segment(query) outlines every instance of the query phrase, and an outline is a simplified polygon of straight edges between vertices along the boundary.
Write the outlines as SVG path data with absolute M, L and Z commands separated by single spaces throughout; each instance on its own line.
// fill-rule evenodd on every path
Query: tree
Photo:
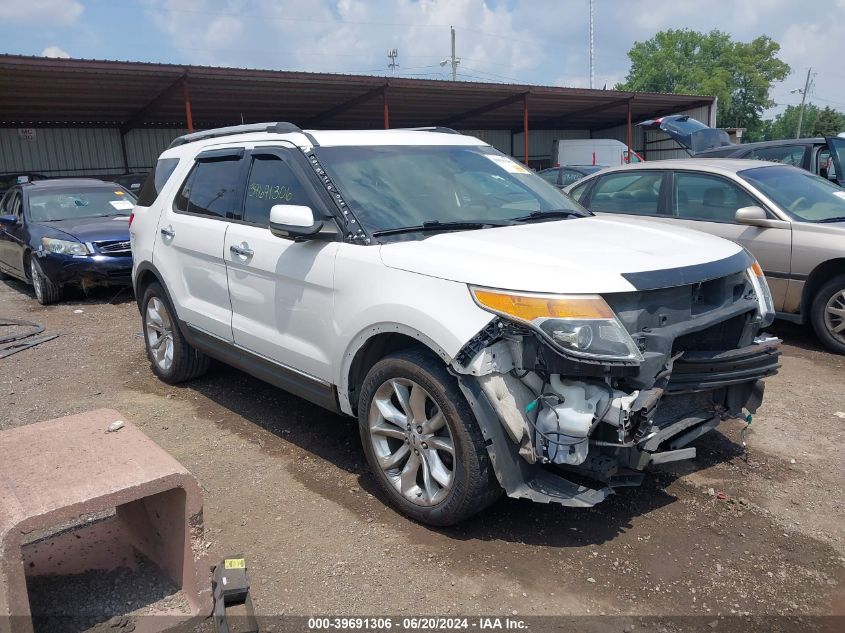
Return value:
M 834 136 L 845 131 L 845 114 L 833 109 L 828 106 L 822 109 L 811 103 L 806 103 L 802 122 L 801 137 L 811 137 Z M 787 139 L 796 138 L 800 106 L 796 105 L 790 105 L 773 119 L 765 122 L 762 138 L 769 140 Z
M 764 35 L 746 43 L 733 41 L 727 33 L 715 30 L 705 34 L 687 29 L 660 31 L 652 38 L 644 42 L 636 42 L 628 53 L 632 65 L 625 81 L 617 86 L 618 90 L 710 95 L 718 97 L 718 122 L 721 127 L 745 127 L 752 138 L 760 134 L 763 127 L 762 112 L 775 104 L 770 97 L 772 83 L 787 78 L 791 68 L 777 57 L 781 45 Z
M 761 139 L 768 140 L 791 139 L 796 137 L 799 114 L 801 109 L 800 105 L 790 105 L 781 113 L 776 115 L 774 119 L 765 122 L 764 131 L 761 135 Z M 805 107 L 802 123 L 801 136 L 812 136 L 811 131 L 814 127 L 819 114 L 819 109 L 811 103 L 807 103 Z
M 813 128 L 807 128 L 812 130 L 811 136 L 835 136 L 845 131 L 845 114 L 827 106 L 823 109 L 818 111 L 818 115 L 814 122 Z

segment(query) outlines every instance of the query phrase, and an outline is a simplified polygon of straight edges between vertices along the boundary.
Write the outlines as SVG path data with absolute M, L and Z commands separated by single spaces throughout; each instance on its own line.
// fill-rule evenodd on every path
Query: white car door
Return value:
M 224 238 L 232 220 L 240 209 L 242 173 L 246 162 L 242 148 L 203 152 L 197 156 L 195 164 L 182 184 L 171 208 L 165 208 L 159 218 L 157 241 L 154 252 L 154 265 L 162 276 L 179 318 L 190 326 L 228 342 L 232 342 L 232 316 L 224 256 Z
M 274 236 L 268 228 L 271 207 L 280 204 L 310 205 L 317 217 L 324 215 L 324 206 L 311 185 L 293 150 L 282 148 L 257 148 L 251 152 L 241 220 L 230 225 L 225 238 L 225 257 L 232 311 L 232 326 L 234 341 L 237 346 L 305 376 L 328 384 L 332 378 L 334 262 L 339 243 L 314 240 L 297 242 Z

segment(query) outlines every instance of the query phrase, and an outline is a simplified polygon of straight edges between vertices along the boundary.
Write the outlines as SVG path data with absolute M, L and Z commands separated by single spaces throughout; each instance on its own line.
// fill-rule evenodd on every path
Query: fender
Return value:
M 396 323 L 377 323 L 361 331 L 352 339 L 340 361 L 339 373 L 336 374 L 336 380 L 339 405 L 341 410 L 348 415 L 353 415 L 353 409 L 349 397 L 350 386 L 349 379 L 352 363 L 356 355 L 371 339 L 380 334 L 389 333 L 401 334 L 417 340 L 440 356 L 447 365 L 451 365 L 453 360 L 448 353 L 429 336 L 411 327 Z

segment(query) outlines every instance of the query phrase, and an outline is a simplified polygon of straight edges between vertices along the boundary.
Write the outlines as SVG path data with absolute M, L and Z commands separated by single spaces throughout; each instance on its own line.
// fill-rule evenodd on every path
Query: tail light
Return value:
M 129 220 L 128 224 L 130 228 L 134 219 L 134 211 L 132 211 L 133 212 L 130 212 Z

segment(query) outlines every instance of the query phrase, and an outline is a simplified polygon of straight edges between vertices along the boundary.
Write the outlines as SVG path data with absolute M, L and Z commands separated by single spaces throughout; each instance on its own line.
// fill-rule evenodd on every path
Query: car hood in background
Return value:
M 679 144 L 694 154 L 706 150 L 724 146 L 734 145 L 725 131 L 721 129 L 711 128 L 697 120 L 685 115 L 674 115 L 640 122 L 638 126 L 648 130 L 658 130 L 667 134 Z
M 46 234 L 52 229 L 58 233 L 64 233 L 82 242 L 90 242 L 120 240 L 129 240 L 129 229 L 128 216 L 112 216 L 108 217 L 82 218 L 61 220 L 46 222 L 36 222 Z
M 589 217 L 476 230 L 436 234 L 421 240 L 397 242 L 381 246 L 381 260 L 389 267 L 454 281 L 502 289 L 547 293 L 609 293 L 680 285 L 714 278 L 737 272 L 750 264 L 750 258 L 743 249 L 732 242 L 696 231 L 666 226 L 660 223 L 608 217 Z

